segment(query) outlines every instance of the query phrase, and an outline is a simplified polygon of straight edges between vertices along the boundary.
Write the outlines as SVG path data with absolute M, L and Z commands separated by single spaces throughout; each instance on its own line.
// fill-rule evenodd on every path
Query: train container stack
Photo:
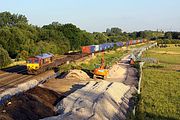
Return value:
M 121 47 L 124 45 L 123 42 L 116 42 L 116 46 Z
M 99 47 L 99 51 L 103 51 L 106 50 L 107 45 L 105 44 L 100 44 Z
M 110 43 L 110 48 L 113 48 L 114 47 L 114 43 Z
M 130 40 L 129 43 L 129 45 L 132 45 L 133 44 L 133 40 Z
M 95 46 L 94 45 L 90 45 L 90 53 L 94 53 L 95 51 Z
M 114 48 L 115 46 L 120 47 L 126 46 L 133 45 L 140 43 L 146 42 L 146 40 L 144 39 L 140 39 L 138 40 L 129 40 L 126 42 L 118 42 L 112 43 L 114 42 L 110 43 L 106 43 L 98 45 L 92 45 L 86 46 L 82 46 L 82 53 L 91 53 L 103 51 L 105 50 Z
M 82 53 L 90 53 L 90 46 L 83 46 L 81 47 Z
M 133 45 L 136 44 L 136 40 L 132 40 L 132 43 Z
M 140 40 L 136 40 L 136 44 L 140 43 Z
M 95 47 L 95 52 L 98 52 L 99 50 L 99 45 L 94 45 Z

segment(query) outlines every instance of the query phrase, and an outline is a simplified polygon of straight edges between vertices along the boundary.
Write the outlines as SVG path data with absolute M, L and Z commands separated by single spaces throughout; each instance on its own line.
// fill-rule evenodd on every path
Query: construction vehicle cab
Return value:
M 93 77 L 94 79 L 99 78 L 106 79 L 108 75 L 109 72 L 107 68 L 106 70 L 104 57 L 104 53 L 103 51 L 101 61 L 101 65 L 99 67 L 95 68 L 93 74 L 95 75 Z
M 130 57 L 129 64 L 132 65 L 136 64 L 135 63 L 136 58 L 133 53 L 130 55 Z
M 134 65 L 135 63 L 134 59 L 132 58 L 130 58 L 130 65 Z

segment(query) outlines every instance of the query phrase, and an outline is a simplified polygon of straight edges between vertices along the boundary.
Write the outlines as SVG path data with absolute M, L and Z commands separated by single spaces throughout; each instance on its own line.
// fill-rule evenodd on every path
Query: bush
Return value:
M 4 49 L 1 47 L 0 48 L 0 68 L 2 68 L 8 65 L 12 62 L 10 57 L 9 56 L 8 52 Z

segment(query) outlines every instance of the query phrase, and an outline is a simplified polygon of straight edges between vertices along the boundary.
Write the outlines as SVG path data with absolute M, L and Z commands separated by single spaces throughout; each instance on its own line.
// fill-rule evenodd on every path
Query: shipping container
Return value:
M 136 40 L 132 40 L 132 44 L 136 44 Z
M 90 53 L 94 53 L 95 51 L 95 46 L 94 45 L 90 45 Z
M 129 41 L 127 41 L 126 44 L 126 46 L 129 46 Z
M 139 42 L 140 44 L 140 40 L 136 40 L 137 45 Z
M 100 44 L 99 47 L 99 51 L 101 51 L 105 50 L 105 45 L 104 44 Z
M 82 49 L 82 53 L 91 53 L 90 46 L 82 46 L 81 49 Z
M 109 48 L 110 47 L 108 43 L 105 43 L 104 46 L 105 50 Z
M 110 48 L 113 48 L 114 47 L 114 43 L 110 43 Z
M 129 45 L 132 45 L 132 42 L 134 41 L 130 40 L 129 43 Z
M 110 48 L 110 44 L 108 43 L 103 44 L 105 45 L 105 50 L 106 50 Z
M 95 47 L 95 52 L 99 51 L 99 45 L 94 45 Z
M 109 49 L 111 47 L 109 43 L 103 43 L 105 44 L 100 44 L 100 45 L 99 48 L 100 46 L 100 51 Z
M 123 46 L 123 42 L 116 42 L 116 44 L 118 47 L 122 47 Z

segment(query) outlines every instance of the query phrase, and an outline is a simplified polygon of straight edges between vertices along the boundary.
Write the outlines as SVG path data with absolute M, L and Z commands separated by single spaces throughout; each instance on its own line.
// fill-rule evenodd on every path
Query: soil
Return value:
M 91 80 L 87 80 L 71 79 L 63 79 L 55 78 L 57 79 L 53 79 L 49 81 L 47 81 L 47 82 L 43 84 L 43 87 L 50 89 L 54 91 L 57 91 L 58 93 L 62 93 L 66 96 L 78 89 L 79 89 L 85 86 L 88 81 L 89 81 Z
M 55 112 L 54 106 L 56 103 L 58 101 L 64 98 L 62 95 L 54 91 L 39 87 L 37 87 L 33 89 L 26 92 L 22 94 L 20 94 L 14 97 L 5 104 L 0 107 L 0 120 L 37 120 L 46 117 L 54 115 L 56 115 Z

